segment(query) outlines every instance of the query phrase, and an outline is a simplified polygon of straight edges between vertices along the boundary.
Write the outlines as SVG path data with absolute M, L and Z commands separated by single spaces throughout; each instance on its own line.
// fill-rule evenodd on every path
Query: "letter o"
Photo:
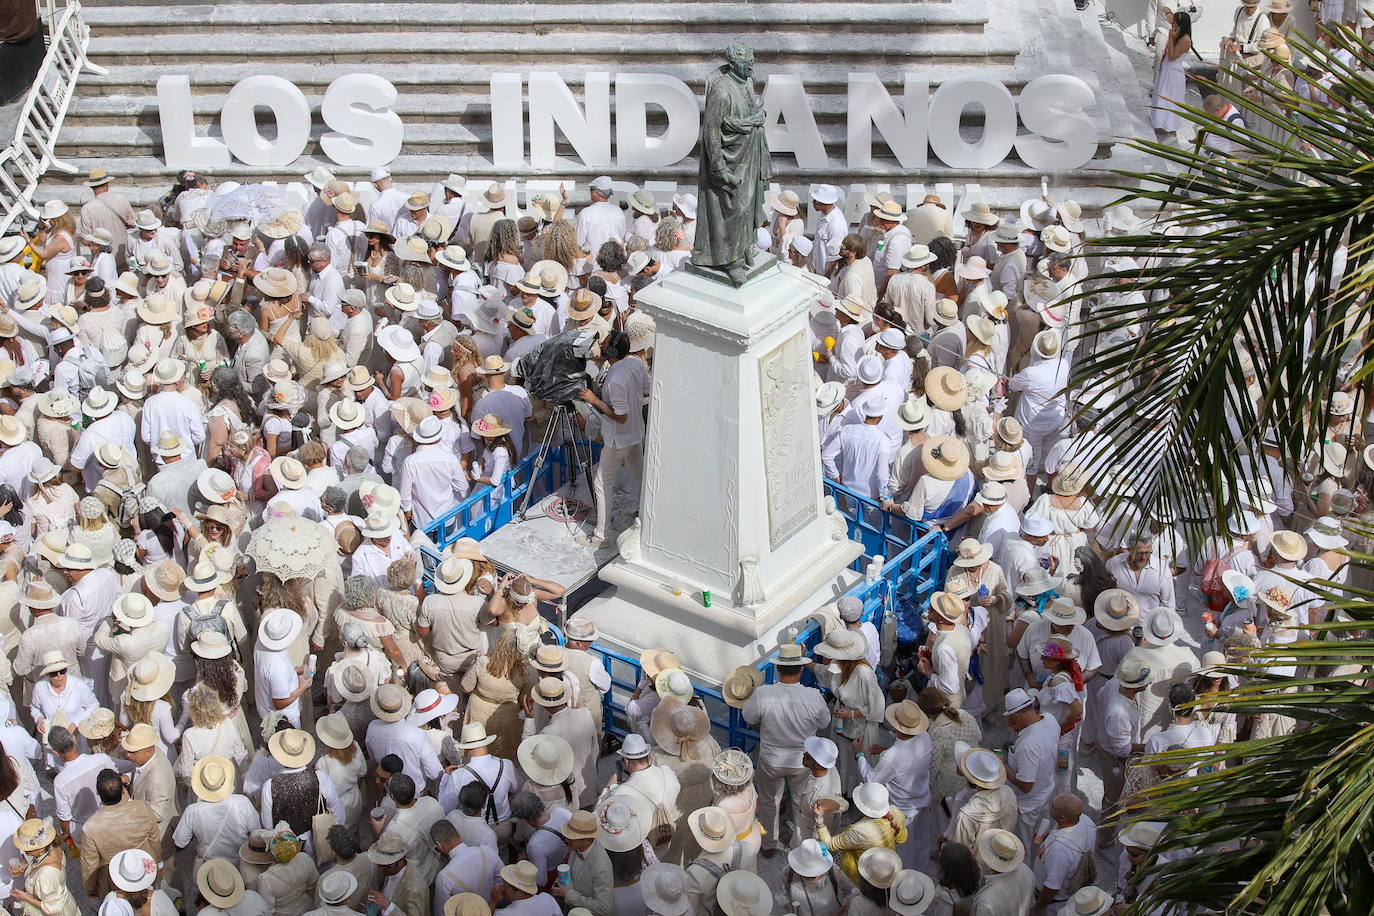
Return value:
M 994 167 L 1008 157 L 1015 141 L 1017 124 L 1015 100 L 1007 88 L 996 80 L 979 76 L 961 76 L 943 83 L 932 95 L 929 107 L 929 143 L 936 156 L 947 166 L 970 169 L 986 169 Z M 964 109 L 976 105 L 984 109 L 984 123 L 980 138 L 974 143 L 967 142 L 960 136 L 959 127 Z
M 280 77 L 268 75 L 254 75 L 239 81 L 226 97 L 221 114 L 221 127 L 225 142 L 234 156 L 245 164 L 262 167 L 280 167 L 289 165 L 301 156 L 309 139 L 311 119 L 310 107 L 303 93 L 292 83 Z M 261 136 L 256 123 L 255 110 L 259 105 L 271 108 L 277 124 L 277 138 L 270 141 Z

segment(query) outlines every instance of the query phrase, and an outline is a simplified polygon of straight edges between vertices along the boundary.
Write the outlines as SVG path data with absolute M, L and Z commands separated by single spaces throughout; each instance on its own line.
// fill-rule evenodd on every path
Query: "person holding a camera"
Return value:
M 580 397 L 602 416 L 601 428 L 603 447 L 597 469 L 592 481 L 594 498 L 597 505 L 597 521 L 592 535 L 578 535 L 577 544 L 597 548 L 606 541 L 615 478 L 621 466 L 628 466 L 637 491 L 643 477 L 643 446 L 646 430 L 643 403 L 650 393 L 648 365 L 630 353 L 630 338 L 622 331 L 613 331 L 603 342 L 601 352 L 608 365 L 600 380 L 600 397 L 592 389 L 582 389 Z

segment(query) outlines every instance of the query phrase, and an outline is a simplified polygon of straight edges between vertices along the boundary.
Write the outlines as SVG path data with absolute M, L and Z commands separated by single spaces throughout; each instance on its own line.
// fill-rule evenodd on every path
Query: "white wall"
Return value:
M 1198 52 L 1209 60 L 1217 59 L 1221 38 L 1229 33 L 1235 12 L 1239 5 L 1238 0 L 1193 0 L 1201 13 L 1194 23 L 1194 39 Z M 1145 37 L 1152 25 L 1145 20 L 1151 5 L 1150 0 L 1099 0 L 1109 13 L 1113 13 L 1129 34 Z M 1307 8 L 1306 0 L 1293 0 L 1293 14 L 1299 28 L 1309 34 L 1314 34 L 1313 15 Z M 1100 12 L 1102 7 L 1096 2 L 1091 7 Z

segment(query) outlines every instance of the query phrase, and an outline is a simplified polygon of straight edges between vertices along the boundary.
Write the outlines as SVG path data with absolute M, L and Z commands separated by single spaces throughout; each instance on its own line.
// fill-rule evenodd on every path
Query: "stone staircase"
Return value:
M 585 72 L 659 72 L 682 79 L 698 93 L 730 41 L 744 41 L 756 48 L 758 87 L 770 73 L 793 73 L 802 79 L 833 168 L 801 171 L 790 154 L 775 155 L 776 182 L 797 187 L 822 181 L 843 185 L 893 186 L 976 183 L 991 204 L 1006 209 L 1039 192 L 1040 176 L 1014 157 L 986 172 L 932 162 L 918 173 L 901 168 L 875 130 L 874 161 L 869 169 L 846 168 L 846 86 L 851 71 L 876 72 L 897 100 L 905 73 L 915 72 L 935 86 L 956 75 L 977 74 L 1000 80 L 1016 95 L 1029 80 L 1046 73 L 1070 73 L 1086 80 L 1098 96 L 1099 156 L 1086 168 L 1051 178 L 1090 208 L 1115 196 L 1094 188 L 1106 180 L 1099 170 L 1137 164 L 1116 138 L 1149 134 L 1145 115 L 1148 96 L 1132 61 L 1105 41 L 1095 13 L 1076 11 L 1067 0 L 877 0 L 846 4 L 805 0 L 749 2 L 603 3 L 534 2 L 414 3 L 410 2 L 240 3 L 87 0 L 84 10 L 92 31 L 90 58 L 110 73 L 83 77 L 64 126 L 57 155 L 82 170 L 102 165 L 119 176 L 118 188 L 138 203 L 154 200 L 172 181 L 163 159 L 155 83 L 165 73 L 189 75 L 197 135 L 219 137 L 218 112 L 227 92 L 239 79 L 256 74 L 279 75 L 298 86 L 312 106 L 312 135 L 304 155 L 288 169 L 266 169 L 235 162 L 212 176 L 216 180 L 292 182 L 319 163 L 351 178 L 366 178 L 335 167 L 318 147 L 325 127 L 317 111 L 326 86 L 343 73 L 372 72 L 393 82 L 400 96 L 394 109 L 405 125 L 404 147 L 390 168 L 401 186 L 427 186 L 453 171 L 479 181 L 513 176 L 492 164 L 490 76 L 494 71 L 556 71 L 579 98 Z M 556 168 L 541 173 L 580 184 L 608 169 L 586 167 L 559 135 Z M 617 179 L 696 182 L 694 158 L 647 175 L 609 169 Z M 80 177 L 52 173 L 37 197 L 83 200 Z M 534 169 L 514 177 L 541 177 Z

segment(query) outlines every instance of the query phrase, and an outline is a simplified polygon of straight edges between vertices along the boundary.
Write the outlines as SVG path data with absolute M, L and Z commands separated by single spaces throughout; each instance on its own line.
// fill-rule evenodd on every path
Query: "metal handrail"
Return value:
M 51 168 L 71 175 L 79 171 L 75 166 L 55 158 L 54 154 L 60 130 L 82 71 L 103 75 L 108 71 L 91 63 L 86 55 L 90 37 L 89 30 L 80 14 L 81 6 L 77 0 L 68 0 L 59 13 L 56 0 L 39 0 L 38 9 L 41 22 L 47 33 L 48 48 L 43 63 L 23 104 L 13 138 L 0 153 L 0 234 L 7 233 L 16 220 L 25 216 L 37 216 L 33 197 L 44 174 Z

